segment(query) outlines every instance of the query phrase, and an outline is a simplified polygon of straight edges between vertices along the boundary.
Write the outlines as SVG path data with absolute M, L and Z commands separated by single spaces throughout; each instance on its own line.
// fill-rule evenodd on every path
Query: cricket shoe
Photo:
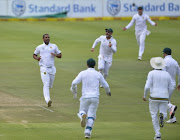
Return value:
M 175 114 L 176 109 L 177 111 L 177 106 L 173 105 L 171 108 L 170 117 L 171 120 L 174 116 Z
M 102 84 L 101 86 L 100 84 L 100 88 L 103 88 Z
M 142 57 L 140 56 L 139 55 L 138 60 L 140 60 L 141 62 Z
M 171 119 L 170 118 L 167 122 L 166 120 L 166 123 L 176 123 L 177 121 L 175 117 Z
M 52 102 L 53 101 L 49 100 L 48 105 L 48 107 L 51 107 Z
M 159 137 L 155 136 L 154 139 L 155 140 L 161 140 L 161 137 Z
M 81 127 L 85 127 L 86 125 L 86 119 L 87 115 L 85 114 L 82 115 L 81 123 Z
M 164 122 L 163 115 L 164 114 L 160 113 L 159 118 L 159 123 L 160 127 L 163 127 L 164 126 Z
M 89 133 L 85 133 L 85 138 L 89 139 L 91 136 L 91 134 Z

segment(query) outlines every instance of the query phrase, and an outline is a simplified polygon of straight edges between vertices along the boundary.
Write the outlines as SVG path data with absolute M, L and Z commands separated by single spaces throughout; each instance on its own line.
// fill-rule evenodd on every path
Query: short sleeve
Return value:
M 36 55 L 40 54 L 40 47 L 39 46 L 37 47 L 36 48 L 34 52 L 35 56 Z
M 55 52 L 56 54 L 60 54 L 61 52 L 57 46 L 56 45 Z

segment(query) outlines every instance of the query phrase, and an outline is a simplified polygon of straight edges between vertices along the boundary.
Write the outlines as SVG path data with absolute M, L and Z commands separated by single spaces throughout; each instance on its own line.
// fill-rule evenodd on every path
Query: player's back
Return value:
M 102 76 L 101 73 L 97 72 L 94 68 L 88 68 L 88 69 L 81 72 L 82 80 L 82 95 L 84 98 L 95 97 L 99 98 L 99 84 L 101 76 Z
M 171 81 L 170 76 L 168 73 L 168 72 L 160 70 L 154 70 L 152 71 L 148 74 L 152 76 L 150 76 L 152 79 L 152 84 L 150 90 L 151 91 L 150 95 L 151 97 L 160 98 L 169 98 L 169 90 L 168 92 L 169 86 Z

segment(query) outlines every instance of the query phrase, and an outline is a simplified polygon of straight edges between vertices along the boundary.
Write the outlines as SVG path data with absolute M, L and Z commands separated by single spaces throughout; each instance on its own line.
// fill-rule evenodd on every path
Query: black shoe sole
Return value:
M 160 127 L 163 127 L 164 125 L 163 115 L 164 114 L 160 113 L 159 118 L 160 118 L 160 122 L 159 123 Z
M 48 103 L 48 107 L 51 107 L 52 102 L 51 99 Z
M 175 106 L 174 110 L 170 117 L 171 120 L 174 116 L 175 114 L 176 109 L 177 111 L 177 106 Z

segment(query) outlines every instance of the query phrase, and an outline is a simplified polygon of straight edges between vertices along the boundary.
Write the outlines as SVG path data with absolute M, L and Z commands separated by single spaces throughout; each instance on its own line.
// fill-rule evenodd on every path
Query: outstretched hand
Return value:
M 125 31 L 128 29 L 125 27 L 122 29 Z
M 91 52 L 94 52 L 94 48 L 91 48 Z

